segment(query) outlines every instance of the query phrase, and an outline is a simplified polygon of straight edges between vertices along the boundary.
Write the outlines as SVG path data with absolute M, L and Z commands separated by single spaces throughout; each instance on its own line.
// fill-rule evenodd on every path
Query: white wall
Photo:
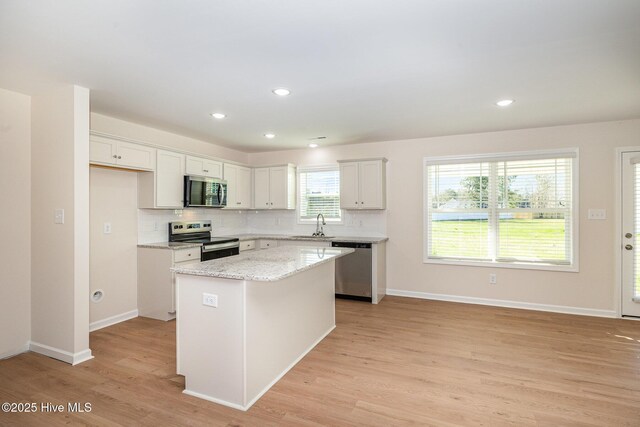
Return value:
M 88 333 L 89 321 L 89 165 L 89 90 L 76 86 L 64 86 L 32 97 L 32 142 L 31 161 L 32 179 L 31 200 L 32 208 L 31 223 L 32 231 L 31 274 L 32 280 L 31 291 L 31 349 L 75 364 L 90 356 Z M 65 224 L 54 224 L 54 209 L 65 209 Z
M 458 296 L 590 309 L 609 311 L 615 310 L 619 302 L 613 299 L 616 292 L 614 256 L 615 209 L 614 188 L 615 147 L 640 145 L 640 120 L 624 121 L 429 138 L 288 151 L 250 154 L 249 161 L 253 166 L 287 162 L 302 165 L 330 163 L 340 159 L 379 157 L 383 156 L 389 159 L 387 173 L 388 208 L 385 213 L 389 240 L 387 258 L 388 273 L 387 286 L 391 289 L 423 293 L 427 296 Z M 422 260 L 423 228 L 422 158 L 427 156 L 460 155 L 564 148 L 562 147 L 580 147 L 580 272 L 575 273 L 424 264 Z M 607 221 L 586 220 L 588 208 L 606 208 Z M 488 285 L 488 275 L 491 271 L 497 273 L 498 284 Z
M 31 200 L 30 196 L 31 178 L 31 100 L 28 96 L 0 89 L 0 176 L 0 192 L 1 208 L 0 233 L 3 243 L 0 247 L 0 359 L 27 350 L 30 337 L 31 321 L 30 317 L 31 245 Z
M 240 163 L 247 163 L 248 157 L 247 153 L 218 145 L 213 141 L 203 141 L 149 127 L 103 115 L 91 113 L 91 130 L 150 143 L 172 149 L 195 153 Z
M 137 173 L 131 171 L 91 167 L 90 172 L 90 294 L 99 289 L 103 291 L 102 301 L 90 303 L 90 320 L 91 324 L 137 310 L 137 231 L 138 225 L 137 210 Z M 104 223 L 111 224 L 111 234 L 104 234 Z

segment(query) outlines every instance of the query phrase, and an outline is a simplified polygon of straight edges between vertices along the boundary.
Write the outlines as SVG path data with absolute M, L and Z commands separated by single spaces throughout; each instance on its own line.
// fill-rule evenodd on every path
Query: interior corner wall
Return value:
M 249 154 L 249 163 L 254 166 L 286 161 L 300 165 L 325 164 L 341 160 L 374 157 L 387 157 L 387 208 L 385 212 L 389 240 L 387 244 L 387 288 L 401 295 L 462 301 L 481 301 L 533 307 L 548 307 L 577 313 L 614 316 L 618 306 L 615 257 L 615 227 L 618 208 L 615 204 L 615 147 L 640 146 L 640 120 L 631 120 L 427 138 L 325 147 L 310 149 Z M 579 147 L 579 273 L 485 267 L 423 264 L 423 158 L 427 157 L 558 149 Z M 589 208 L 604 208 L 607 213 L 607 220 L 593 221 L 586 217 Z M 497 273 L 497 284 L 489 284 L 488 273 Z
M 31 326 L 30 286 L 31 278 L 31 200 L 29 191 L 31 179 L 31 98 L 26 95 L 0 89 L 0 194 L 2 217 L 0 224 L 0 234 L 5 244 L 0 245 L 0 359 L 26 351 L 30 340 Z
M 31 106 L 32 134 L 31 167 L 32 174 L 31 199 L 32 212 L 31 219 L 32 239 L 31 264 L 31 349 L 73 364 L 90 357 L 89 342 L 89 224 L 89 90 L 71 85 L 53 89 L 44 94 L 33 96 Z M 64 210 L 64 223 L 54 223 L 54 212 L 59 209 Z

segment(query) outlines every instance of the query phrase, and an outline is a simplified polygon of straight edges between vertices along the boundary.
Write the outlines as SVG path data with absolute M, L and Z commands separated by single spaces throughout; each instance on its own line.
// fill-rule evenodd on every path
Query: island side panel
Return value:
M 240 409 L 244 407 L 245 398 L 244 351 L 244 294 L 246 285 L 244 281 L 178 274 L 177 289 L 177 346 L 180 373 L 185 376 L 185 393 Z M 215 294 L 219 300 L 216 308 L 203 305 L 203 293 Z
M 335 260 L 331 261 L 276 282 L 247 282 L 247 407 L 249 407 L 335 327 Z

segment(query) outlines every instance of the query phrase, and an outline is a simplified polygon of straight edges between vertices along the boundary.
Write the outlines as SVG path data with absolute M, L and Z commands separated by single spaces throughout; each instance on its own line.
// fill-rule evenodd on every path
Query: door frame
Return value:
M 618 318 L 622 318 L 622 286 L 624 286 L 623 279 L 622 250 L 622 225 L 623 221 L 622 194 L 622 155 L 626 152 L 640 152 L 640 146 L 625 146 L 616 148 L 615 165 L 615 210 L 614 214 L 615 222 L 615 234 L 614 244 L 615 264 L 616 266 L 614 279 L 616 285 L 614 291 L 615 310 Z M 623 319 L 636 320 L 640 320 L 627 317 Z

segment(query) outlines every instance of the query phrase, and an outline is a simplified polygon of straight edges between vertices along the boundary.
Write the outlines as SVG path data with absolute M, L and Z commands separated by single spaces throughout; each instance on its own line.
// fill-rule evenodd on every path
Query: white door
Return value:
M 205 159 L 203 161 L 203 168 L 204 176 L 214 178 L 222 178 L 222 163 L 217 161 Z
M 204 159 L 196 157 L 188 156 L 186 158 L 186 168 L 185 170 L 187 175 L 191 175 L 204 176 Z
M 183 205 L 184 176 L 185 164 L 185 155 L 163 150 L 157 150 L 157 157 L 156 186 L 156 206 L 160 207 L 176 209 L 181 209 Z
M 237 206 L 243 208 L 249 208 L 251 203 L 251 169 L 244 167 L 238 167 L 237 172 L 237 187 L 236 198 Z
M 282 167 L 276 167 L 270 168 L 270 208 L 275 209 L 287 209 L 288 193 L 288 168 L 284 166 Z
M 115 141 L 109 140 L 103 138 L 97 137 L 92 136 L 90 140 L 90 162 L 110 164 L 117 164 L 116 145 Z
M 359 183 L 360 205 L 360 209 L 383 209 L 382 186 L 382 161 L 364 161 L 359 163 Z
M 118 162 L 118 166 L 129 167 L 136 169 L 143 169 L 154 170 L 156 150 L 157 149 L 141 145 L 120 141 L 117 146 Z
M 254 209 L 268 209 L 270 205 L 269 186 L 269 168 L 256 168 L 254 171 Z
M 238 188 L 238 183 L 237 179 L 238 173 L 238 166 L 230 164 L 224 164 L 224 180 L 227 181 L 227 208 L 232 209 L 237 207 L 241 203 L 237 200 Z
M 358 173 L 358 162 L 340 163 L 340 207 L 343 209 L 359 209 L 359 192 L 358 185 L 359 180 Z
M 633 316 L 640 317 L 640 246 L 640 240 L 637 233 L 640 232 L 640 152 L 624 152 L 622 156 L 622 245 L 622 299 L 621 312 L 623 316 Z

